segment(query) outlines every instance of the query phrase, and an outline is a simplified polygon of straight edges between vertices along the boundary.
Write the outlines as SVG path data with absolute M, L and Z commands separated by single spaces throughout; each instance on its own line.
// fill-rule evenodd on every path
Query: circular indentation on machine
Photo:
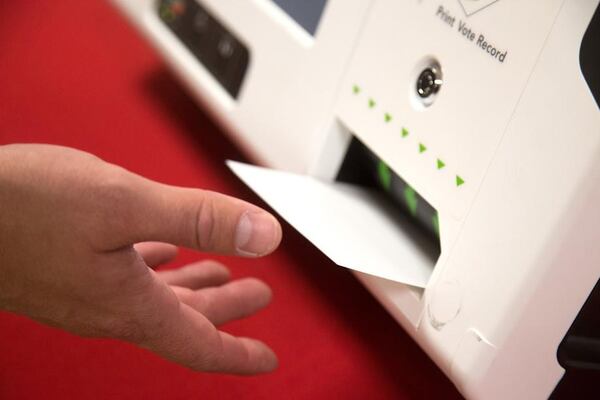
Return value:
M 428 318 L 430 323 L 435 330 L 440 330 L 447 324 L 456 318 L 460 313 L 462 305 L 462 293 L 460 285 L 454 281 L 442 281 L 433 288 L 433 293 L 428 305 Z

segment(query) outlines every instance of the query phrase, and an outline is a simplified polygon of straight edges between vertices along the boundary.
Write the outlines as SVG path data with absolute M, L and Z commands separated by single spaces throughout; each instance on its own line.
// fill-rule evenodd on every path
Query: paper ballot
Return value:
M 373 190 L 338 182 L 324 182 L 312 177 L 259 167 L 232 161 L 226 161 L 229 168 L 266 202 L 337 265 L 380 277 L 418 287 L 425 287 L 433 268 L 433 262 L 419 237 L 420 233 L 406 220 L 401 219 L 381 194 Z

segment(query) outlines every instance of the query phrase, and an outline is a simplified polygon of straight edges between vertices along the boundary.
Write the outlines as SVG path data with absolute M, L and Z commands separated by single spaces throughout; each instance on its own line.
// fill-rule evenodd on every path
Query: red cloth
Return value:
M 285 226 L 283 246 L 273 255 L 261 260 L 221 259 L 231 266 L 235 276 L 257 276 L 270 284 L 274 291 L 274 304 L 257 316 L 225 327 L 232 333 L 260 338 L 270 344 L 280 356 L 280 368 L 273 374 L 247 378 L 194 373 L 133 346 L 116 341 L 83 339 L 7 313 L 0 313 L 0 399 L 190 399 L 194 398 L 245 399 L 289 398 L 294 399 L 382 399 L 459 398 L 453 386 L 418 347 L 349 272 L 333 264 L 289 226 Z M 0 143 L 23 142 L 55 143 L 85 150 L 155 180 L 177 185 L 207 188 L 260 203 L 224 166 L 224 158 L 243 159 L 236 149 L 184 93 L 156 55 L 116 11 L 103 1 L 0 1 Z M 191 262 L 201 256 L 184 250 L 175 265 Z

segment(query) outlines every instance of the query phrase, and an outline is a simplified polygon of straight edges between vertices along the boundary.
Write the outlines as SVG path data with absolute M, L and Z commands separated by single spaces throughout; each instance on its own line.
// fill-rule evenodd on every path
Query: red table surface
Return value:
M 232 333 L 256 337 L 270 344 L 280 356 L 280 368 L 274 373 L 256 377 L 241 377 L 196 373 L 163 360 L 146 351 L 118 341 L 83 339 L 20 317 L 0 312 L 0 399 L 74 398 L 79 399 L 190 399 L 194 398 L 247 399 L 289 398 L 294 399 L 340 398 L 349 399 L 390 399 L 459 398 L 453 386 L 401 328 L 348 271 L 335 265 L 286 224 L 282 246 L 276 253 L 264 259 L 250 260 L 216 257 L 231 266 L 235 276 L 258 276 L 274 289 L 274 301 L 265 311 L 247 320 L 232 323 L 224 328 Z M 103 1 L 0 1 L 0 144 L 19 142 L 54 143 L 85 150 L 147 177 L 170 184 L 211 189 L 262 204 L 224 166 L 224 159 L 244 159 L 236 149 L 189 98 L 158 57 L 116 11 Z M 174 266 L 190 262 L 202 256 L 190 251 L 182 251 Z

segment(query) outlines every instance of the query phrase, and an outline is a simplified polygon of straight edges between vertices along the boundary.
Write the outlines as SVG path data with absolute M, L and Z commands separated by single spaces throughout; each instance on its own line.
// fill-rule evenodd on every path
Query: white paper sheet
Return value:
M 326 183 L 311 177 L 263 168 L 227 160 L 228 167 L 264 200 L 303 235 L 338 265 L 387 279 L 419 287 L 425 287 L 433 268 L 434 262 L 431 251 L 423 240 L 422 234 L 415 229 L 407 219 L 401 218 L 377 192 L 356 186 L 340 183 Z

